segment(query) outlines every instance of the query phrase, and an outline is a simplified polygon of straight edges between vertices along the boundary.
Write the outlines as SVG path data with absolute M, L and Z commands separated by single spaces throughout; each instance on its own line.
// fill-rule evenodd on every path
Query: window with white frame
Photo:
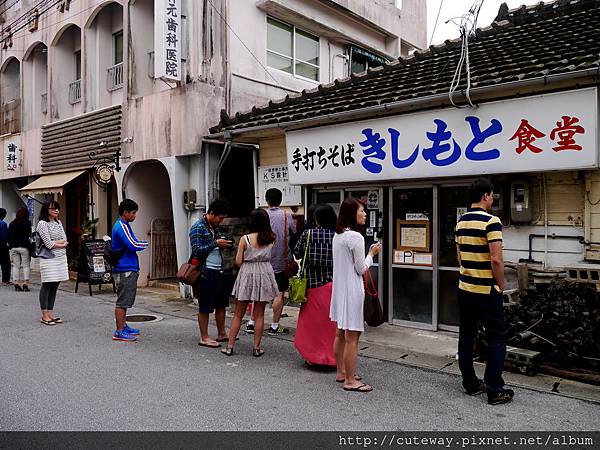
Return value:
M 271 17 L 267 17 L 267 65 L 272 68 L 284 71 L 294 75 L 312 80 L 319 81 L 319 55 L 320 49 L 319 38 L 296 27 Z

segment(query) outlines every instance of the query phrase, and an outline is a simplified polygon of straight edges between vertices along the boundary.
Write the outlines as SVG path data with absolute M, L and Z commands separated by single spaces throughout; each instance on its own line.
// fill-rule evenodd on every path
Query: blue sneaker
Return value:
M 122 331 L 116 330 L 114 333 L 112 338 L 113 340 L 126 341 L 134 341 L 138 338 L 130 334 L 123 329 Z
M 124 331 L 131 335 L 138 335 L 140 334 L 140 330 L 138 329 L 132 328 L 127 324 L 126 324 L 123 330 Z

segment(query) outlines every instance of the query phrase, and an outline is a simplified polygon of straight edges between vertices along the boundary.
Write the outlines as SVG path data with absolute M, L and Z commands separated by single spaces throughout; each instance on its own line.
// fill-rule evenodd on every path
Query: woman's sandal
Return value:
M 261 357 L 266 352 L 262 349 L 258 349 L 254 348 L 252 353 L 254 357 Z
M 357 381 L 361 381 L 362 379 L 362 377 L 358 375 L 355 375 L 354 379 Z M 337 379 L 336 377 L 336 382 L 341 383 L 345 382 L 345 379 Z
M 363 383 L 358 386 L 351 388 L 345 386 L 342 388 L 346 391 L 359 392 L 369 392 L 373 391 L 373 387 L 365 383 Z
M 226 348 L 221 350 L 221 354 L 222 353 L 227 356 L 232 356 L 234 352 L 233 351 L 233 347 L 226 347 Z
M 42 319 L 39 321 L 43 324 L 51 326 L 55 325 L 57 323 L 53 320 L 46 320 Z
M 60 324 L 64 323 L 62 319 L 58 318 L 54 318 L 53 320 L 56 324 Z

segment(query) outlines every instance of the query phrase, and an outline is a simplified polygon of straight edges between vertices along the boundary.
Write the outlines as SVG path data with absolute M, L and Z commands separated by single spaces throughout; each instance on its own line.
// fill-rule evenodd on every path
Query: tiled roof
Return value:
M 549 3 L 525 6 L 509 11 L 505 3 L 501 6 L 498 16 L 491 26 L 478 30 L 469 41 L 469 48 L 472 88 L 476 88 L 593 68 L 600 66 L 600 0 L 557 0 Z M 211 133 L 267 125 L 272 125 L 349 111 L 448 92 L 461 52 L 461 40 L 454 40 L 394 61 L 384 66 L 351 76 L 297 95 L 290 95 L 261 107 L 254 107 L 251 111 L 230 117 L 223 111 L 219 125 L 211 129 Z M 458 90 L 466 88 L 464 76 Z

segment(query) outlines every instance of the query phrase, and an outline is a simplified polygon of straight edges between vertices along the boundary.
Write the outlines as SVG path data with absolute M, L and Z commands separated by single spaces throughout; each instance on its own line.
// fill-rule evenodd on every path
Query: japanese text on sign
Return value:
M 281 206 L 297 206 L 302 204 L 301 187 L 290 185 L 288 177 L 288 169 L 286 165 L 278 165 L 274 166 L 262 166 L 258 168 L 258 191 L 257 206 L 267 206 L 265 197 L 266 191 L 271 188 L 277 188 L 283 193 Z
M 20 141 L 12 139 L 9 141 L 5 141 L 4 146 L 4 160 L 5 158 L 4 167 L 5 173 L 8 177 L 11 173 L 14 176 L 18 176 L 19 168 L 21 164 L 21 156 Z
M 597 167 L 596 146 L 596 89 L 591 89 L 482 104 L 476 109 L 449 109 L 290 132 L 286 136 L 291 184 L 306 184 L 327 182 L 436 177 L 463 175 L 588 168 Z
M 177 81 L 181 80 L 181 0 L 155 0 L 155 78 L 162 78 Z

